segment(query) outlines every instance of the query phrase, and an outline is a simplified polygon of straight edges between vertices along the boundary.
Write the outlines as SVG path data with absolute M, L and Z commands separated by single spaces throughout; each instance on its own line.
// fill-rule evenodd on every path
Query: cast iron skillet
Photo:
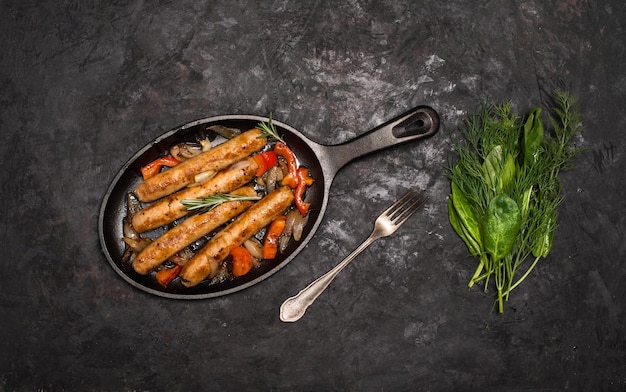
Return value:
M 103 252 L 111 266 L 120 276 L 134 287 L 157 296 L 179 299 L 199 299 L 223 296 L 251 286 L 271 276 L 292 260 L 309 242 L 320 224 L 327 205 L 330 186 L 336 174 L 341 168 L 354 159 L 388 147 L 429 137 L 436 133 L 439 127 L 439 116 L 431 107 L 419 106 L 348 142 L 335 145 L 322 145 L 312 141 L 290 126 L 276 120 L 272 120 L 279 132 L 296 155 L 300 165 L 308 167 L 315 182 L 307 191 L 305 200 L 311 204 L 309 220 L 299 242 L 291 241 L 285 252 L 272 261 L 264 261 L 262 265 L 244 276 L 218 284 L 203 283 L 191 288 L 186 288 L 176 279 L 166 288 L 162 288 L 151 274 L 141 276 L 135 272 L 130 264 L 121 262 L 124 250 L 122 221 L 126 213 L 126 195 L 142 181 L 139 168 L 166 152 L 172 145 L 183 142 L 194 141 L 199 134 L 208 135 L 219 140 L 218 136 L 206 130 L 213 125 L 219 125 L 246 130 L 270 119 L 252 115 L 225 115 L 206 118 L 191 122 L 167 132 L 139 150 L 121 168 L 113 179 L 103 199 L 99 214 L 99 238 Z

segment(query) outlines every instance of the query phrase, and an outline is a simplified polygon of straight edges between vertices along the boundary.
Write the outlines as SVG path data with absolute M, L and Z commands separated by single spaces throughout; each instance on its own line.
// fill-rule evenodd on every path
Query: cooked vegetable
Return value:
M 123 239 L 125 239 L 125 249 L 122 258 L 122 262 L 126 263 L 132 259 L 137 253 L 133 248 L 137 248 L 135 242 L 139 240 L 140 236 L 131 223 L 132 219 L 137 212 L 141 210 L 141 204 L 133 193 L 129 192 L 126 196 L 126 216 L 124 217 L 122 222 L 123 226 L 122 233 L 123 231 Z M 131 248 L 128 242 L 129 239 L 133 245 Z
M 293 227 L 293 231 L 292 236 L 295 241 L 300 241 L 304 228 L 308 221 L 309 215 L 309 214 L 303 216 L 303 215 L 299 214 L 298 218 L 295 221 Z
M 563 91 L 555 91 L 553 99 L 554 105 L 549 117 L 552 128 L 550 133 L 546 133 L 541 117 L 541 108 L 533 108 L 524 122 L 511 112 L 511 103 L 499 104 L 483 104 L 480 110 L 468 118 L 463 131 L 463 140 L 453 146 L 457 159 L 446 172 L 451 182 L 451 192 L 448 202 L 448 213 L 451 226 L 463 241 L 472 256 L 478 257 L 478 265 L 467 286 L 471 287 L 478 282 L 484 283 L 484 289 L 488 292 L 492 276 L 496 292 L 496 300 L 500 314 L 504 311 L 504 301 L 508 300 L 511 291 L 527 278 L 540 259 L 548 257 L 556 227 L 557 209 L 562 201 L 561 186 L 558 177 L 560 171 L 567 168 L 569 161 L 580 151 L 572 147 L 573 137 L 582 130 L 580 115 L 573 98 Z
M 307 215 L 308 211 L 310 207 L 310 203 L 304 202 L 304 194 L 307 187 L 313 184 L 313 179 L 310 177 L 308 169 L 304 167 L 300 167 L 297 171 L 297 184 L 295 190 L 295 203 L 297 208 L 303 216 Z
M 260 241 L 254 237 L 250 237 L 252 238 L 247 239 L 243 244 L 246 248 L 251 254 L 254 260 L 255 259 L 262 259 L 262 245 Z
M 265 188 L 268 193 L 276 189 L 277 183 L 279 186 L 282 181 L 283 177 L 283 172 L 280 166 L 274 166 L 269 169 L 262 177 L 256 177 L 261 180 L 256 182 L 264 184 Z
M 156 272 L 155 276 L 158 283 L 163 287 L 167 287 L 172 280 L 177 277 L 182 269 L 182 265 L 175 265 L 171 268 L 165 268 L 160 270 Z
M 180 143 L 171 147 L 169 151 L 171 156 L 179 161 L 183 161 L 191 158 L 199 154 L 203 151 L 202 145 L 194 143 L 195 144 L 187 143 Z
M 217 174 L 215 171 L 211 170 L 207 170 L 207 171 L 202 172 L 195 175 L 192 183 L 188 184 L 188 187 L 192 187 L 201 185 L 205 183 L 215 176 Z
M 262 152 L 253 156 L 258 166 L 256 174 L 257 178 L 258 177 L 262 176 L 267 170 L 275 166 L 278 162 L 277 157 L 275 152 L 271 151 L 265 151 L 267 152 Z
M 144 238 L 136 237 L 138 238 L 127 237 L 123 237 L 122 239 L 132 252 L 137 253 L 138 253 L 145 249 L 151 242 L 152 241 L 148 238 Z
M 154 176 L 159 173 L 164 166 L 171 167 L 178 165 L 181 161 L 171 156 L 164 156 L 159 158 L 158 158 L 142 167 L 140 169 L 144 180 L 148 179 Z
M 263 259 L 274 259 L 278 252 L 278 247 L 279 239 L 285 227 L 286 223 L 286 215 L 281 215 L 272 222 L 267 230 L 265 237 L 263 251 Z
M 284 143 L 279 142 L 274 145 L 274 150 L 276 154 L 282 156 L 286 160 L 288 167 L 288 172 L 286 176 L 282 179 L 282 184 L 288 186 L 293 189 L 297 188 L 298 182 L 298 176 L 297 171 L 298 169 L 297 160 L 292 150 Z
M 283 252 L 286 248 L 292 237 L 293 233 L 293 229 L 296 221 L 302 217 L 297 209 L 291 209 L 285 216 L 285 225 L 279 238 L 278 247 L 279 252 Z
M 241 245 L 235 247 L 230 251 L 231 263 L 231 269 L 234 276 L 237 277 L 247 274 L 252 268 L 253 264 L 253 259 L 251 254 L 245 246 Z

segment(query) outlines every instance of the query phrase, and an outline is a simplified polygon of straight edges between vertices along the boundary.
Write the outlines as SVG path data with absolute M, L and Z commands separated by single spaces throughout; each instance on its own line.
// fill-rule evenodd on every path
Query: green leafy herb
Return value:
M 260 122 L 256 127 L 262 132 L 262 136 L 272 140 L 278 141 L 286 144 L 283 138 L 279 135 L 277 130 L 272 120 L 272 114 L 270 113 L 268 122 Z
M 535 108 L 530 113 L 527 120 L 524 125 L 523 141 L 524 163 L 527 165 L 531 165 L 538 159 L 538 155 L 541 151 L 541 147 L 544 137 L 544 131 L 543 124 L 540 117 L 541 112 L 541 108 Z
M 463 192 L 460 189 L 457 184 L 452 183 L 452 193 L 449 199 L 449 207 L 451 222 L 453 225 L 458 225 L 459 230 L 463 231 L 465 235 L 462 236 L 470 252 L 473 256 L 480 254 L 481 248 L 479 244 L 480 238 L 480 225 L 475 216 L 475 213 L 470 203 Z
M 557 210 L 563 199 L 558 174 L 569 167 L 569 161 L 581 151 L 572 147 L 573 136 L 582 131 L 580 115 L 574 99 L 564 92 L 555 90 L 549 119 L 552 128 L 547 133 L 541 118 L 541 108 L 533 108 L 524 121 L 511 112 L 511 103 L 499 104 L 484 103 L 477 112 L 469 117 L 462 132 L 463 139 L 454 145 L 456 160 L 446 172 L 451 182 L 451 194 L 448 201 L 448 213 L 451 226 L 462 239 L 471 255 L 478 258 L 478 265 L 468 284 L 483 283 L 487 292 L 493 280 L 497 294 L 496 301 L 500 313 L 504 312 L 504 301 L 508 300 L 511 291 L 526 279 L 542 257 L 546 258 L 551 250 L 557 218 Z
M 499 195 L 490 200 L 488 209 L 481 222 L 481 231 L 483 234 L 482 238 L 485 251 L 495 260 L 499 260 L 505 257 L 513 248 L 517 236 L 520 229 L 520 214 L 518 204 L 506 195 Z
M 253 201 L 260 200 L 260 196 L 247 196 L 231 194 L 225 194 L 219 193 L 205 198 L 193 199 L 185 199 L 181 200 L 181 204 L 188 210 L 193 211 L 198 211 L 205 212 L 213 209 L 226 202 L 233 201 Z

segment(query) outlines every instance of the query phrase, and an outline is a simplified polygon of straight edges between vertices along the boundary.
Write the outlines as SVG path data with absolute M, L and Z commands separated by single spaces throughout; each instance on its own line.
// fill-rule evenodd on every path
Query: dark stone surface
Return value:
M 626 269 L 624 171 L 626 15 L 623 1 L 416 2 L 372 1 L 307 2 L 207 1 L 23 1 L 0 2 L 1 247 L 3 271 L 0 285 L 0 390 L 346 390 L 621 391 L 626 389 L 625 288 Z M 426 141 L 389 150 L 351 164 L 339 173 L 331 190 L 328 212 L 314 240 L 291 264 L 263 283 L 227 297 L 196 302 L 159 299 L 131 287 L 115 274 L 101 253 L 97 233 L 97 214 L 103 194 L 116 171 L 139 148 L 168 129 L 200 117 L 230 113 L 269 114 L 293 126 L 315 140 L 329 144 L 347 140 L 418 104 L 432 105 L 442 115 L 441 133 Z M 446 198 L 450 187 L 443 175 L 451 138 L 465 116 L 487 97 L 510 100 L 520 112 L 542 101 L 544 91 L 564 87 L 580 100 L 586 131 L 577 143 L 586 150 L 575 169 L 562 176 L 565 196 L 552 253 L 510 299 L 502 316 L 493 312 L 491 294 L 465 287 L 475 265 L 447 223 Z M 342 258 L 368 235 L 373 217 L 411 183 L 430 188 L 430 205 L 395 235 L 374 244 L 346 269 L 299 323 L 285 324 L 277 318 L 280 304 Z

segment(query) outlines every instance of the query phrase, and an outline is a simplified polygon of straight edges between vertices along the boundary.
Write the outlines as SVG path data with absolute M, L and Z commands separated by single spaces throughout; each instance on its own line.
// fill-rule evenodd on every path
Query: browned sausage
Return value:
M 193 183 L 195 175 L 207 171 L 219 171 L 263 148 L 266 144 L 267 140 L 258 129 L 251 129 L 194 157 L 184 161 L 173 167 L 147 179 L 138 185 L 134 192 L 139 199 L 144 202 L 153 201 L 171 194 L 183 188 L 189 184 Z
M 227 193 L 243 186 L 252 180 L 255 176 L 258 165 L 252 157 L 248 157 L 219 172 L 207 182 L 201 185 L 187 188 L 158 201 L 137 212 L 132 219 L 132 225 L 135 230 L 140 233 L 160 227 L 188 214 L 188 210 L 182 205 L 181 200 L 188 199 L 204 198 L 217 193 Z
M 219 265 L 229 254 L 231 249 L 242 244 L 284 212 L 293 203 L 294 195 L 288 187 L 282 187 L 275 190 L 256 203 L 242 214 L 224 229 L 218 233 L 183 266 L 180 275 L 182 283 L 188 288 L 196 285 L 206 278 L 215 274 Z
M 251 201 L 231 201 L 222 204 L 208 212 L 192 215 L 160 236 L 140 252 L 133 261 L 132 265 L 136 272 L 140 274 L 146 274 L 159 265 L 192 243 L 241 213 L 251 206 L 255 202 Z M 247 186 L 231 192 L 234 194 L 246 196 L 256 196 L 256 192 L 252 186 Z

